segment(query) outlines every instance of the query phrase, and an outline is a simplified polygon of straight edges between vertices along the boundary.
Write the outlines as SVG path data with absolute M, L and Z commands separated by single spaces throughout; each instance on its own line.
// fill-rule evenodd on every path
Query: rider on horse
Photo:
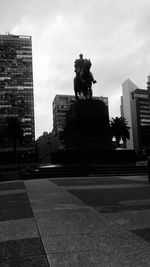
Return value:
M 81 79 L 83 75 L 83 68 L 84 64 L 86 64 L 87 61 L 89 63 L 90 61 L 90 68 L 92 64 L 91 63 L 90 58 L 89 60 L 85 59 L 83 59 L 83 54 L 79 54 L 79 59 L 76 59 L 74 64 L 76 76 L 80 76 Z M 93 83 L 96 83 L 96 81 L 93 76 L 93 74 L 89 71 L 90 78 Z
M 83 54 L 79 54 L 79 59 L 76 59 L 74 64 L 75 70 L 76 75 L 80 75 L 80 74 L 82 70 L 83 62 L 84 64 Z
M 85 59 L 83 58 L 83 54 L 80 54 L 78 59 L 75 60 L 74 65 L 76 75 L 74 79 L 74 88 L 76 99 L 78 99 L 78 93 L 80 97 L 82 95 L 86 97 L 84 98 L 91 98 L 92 96 L 92 83 L 96 83 L 95 79 L 94 79 L 93 75 L 90 71 L 91 65 L 92 65 L 90 59 Z

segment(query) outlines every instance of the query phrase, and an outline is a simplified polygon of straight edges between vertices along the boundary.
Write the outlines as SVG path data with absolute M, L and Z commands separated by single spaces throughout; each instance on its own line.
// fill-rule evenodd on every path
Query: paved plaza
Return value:
M 36 179 L 23 181 L 19 180 L 0 183 L 0 267 L 15 267 L 19 266 L 24 267 L 81 267 L 119 267 L 124 267 L 129 266 L 136 267 L 141 266 L 146 267 L 150 266 L 150 186 L 147 175 L 129 176 L 113 176 L 105 177 L 101 176 L 85 177 L 74 177 L 43 179 Z

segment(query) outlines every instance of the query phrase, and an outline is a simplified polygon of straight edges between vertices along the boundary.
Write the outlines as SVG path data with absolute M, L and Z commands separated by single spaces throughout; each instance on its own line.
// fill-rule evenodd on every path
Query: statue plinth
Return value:
M 108 108 L 104 102 L 100 100 L 88 99 L 85 100 L 81 99 L 76 102 L 77 103 L 72 104 L 67 114 L 66 121 L 66 127 L 65 131 L 67 147 L 68 149 L 97 150 L 101 150 L 105 151 L 108 150 L 113 149 L 111 138 L 109 123 Z

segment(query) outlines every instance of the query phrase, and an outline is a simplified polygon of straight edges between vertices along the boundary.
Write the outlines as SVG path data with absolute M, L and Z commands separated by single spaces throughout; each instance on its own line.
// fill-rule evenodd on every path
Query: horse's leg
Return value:
M 87 100 L 88 97 L 88 89 L 87 84 L 84 88 L 84 95 Z
M 75 92 L 75 97 L 77 101 L 78 99 L 78 95 L 76 91 Z
M 89 99 L 93 98 L 92 97 L 92 89 L 90 87 L 89 92 Z
M 75 95 L 75 99 L 78 100 L 78 93 L 76 88 L 74 88 Z
M 75 99 L 78 100 L 77 87 L 76 82 L 77 84 L 76 76 L 73 81 L 74 83 L 73 82 L 74 87 Z
M 92 81 L 90 81 L 89 83 L 88 94 L 90 100 L 92 97 Z
M 89 91 L 89 99 L 93 98 L 92 97 L 92 88 L 90 86 Z

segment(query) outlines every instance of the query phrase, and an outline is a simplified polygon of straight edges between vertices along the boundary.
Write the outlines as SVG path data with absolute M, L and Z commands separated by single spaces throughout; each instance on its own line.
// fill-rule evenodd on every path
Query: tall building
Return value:
M 61 138 L 61 134 L 64 128 L 65 124 L 66 117 L 66 113 L 69 109 L 72 103 L 73 103 L 76 101 L 74 95 L 56 95 L 53 101 L 53 135 L 58 137 L 59 142 L 59 146 L 60 148 L 64 148 L 64 145 L 63 138 Z M 102 100 L 108 107 L 108 98 L 106 97 L 93 97 L 93 99 L 98 100 Z
M 21 122 L 23 131 L 24 141 L 20 149 L 28 152 L 32 150 L 35 138 L 34 121 L 34 111 L 33 88 L 33 82 L 32 59 L 32 40 L 30 36 L 16 35 L 9 34 L 5 35 L 0 35 L 0 127 L 3 127 L 6 119 L 11 117 L 16 118 Z M 9 148 L 3 146 L 2 151 Z
M 122 85 L 122 89 L 123 95 L 121 99 L 121 116 L 123 116 L 127 119 L 130 129 L 130 138 L 127 142 L 127 148 L 130 149 L 134 149 L 136 153 L 140 154 L 144 150 L 150 151 L 150 102 L 148 90 L 142 89 L 140 89 L 133 83 L 128 79 Z

